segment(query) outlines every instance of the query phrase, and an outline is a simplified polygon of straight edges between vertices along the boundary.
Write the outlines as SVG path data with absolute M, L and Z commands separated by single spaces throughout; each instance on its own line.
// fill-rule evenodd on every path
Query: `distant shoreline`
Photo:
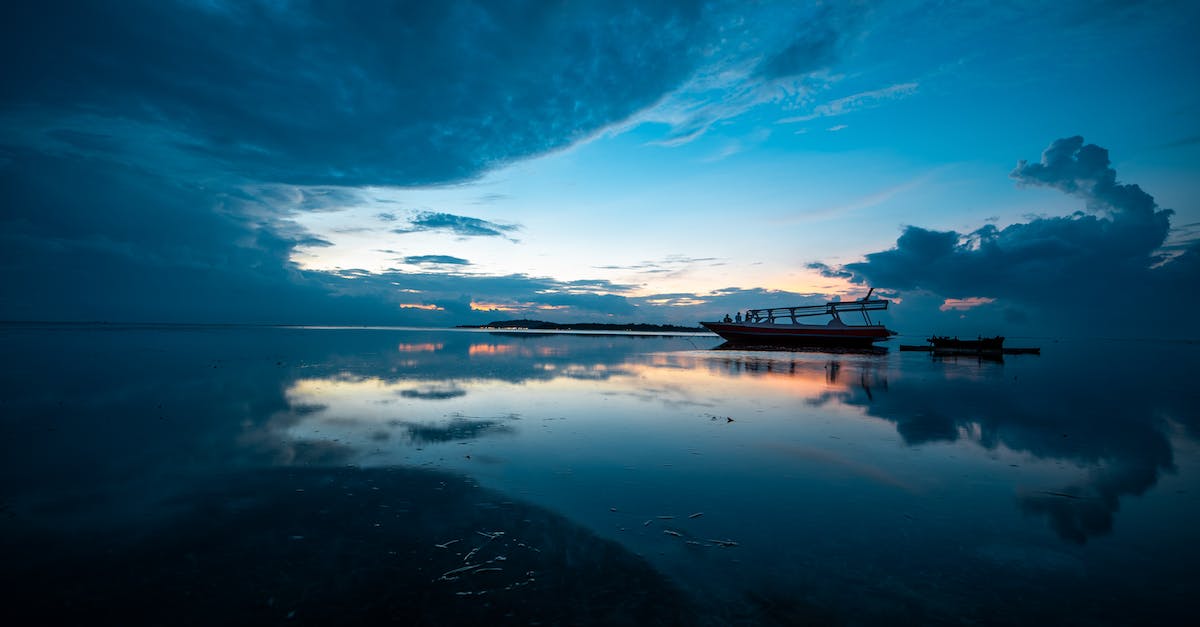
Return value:
M 368 324 L 274 323 L 255 322 L 243 323 L 211 322 L 155 322 L 133 321 L 53 321 L 0 320 L 0 328 L 41 328 L 56 329 L 79 328 L 114 329 L 144 328 L 149 329 L 334 329 L 357 330 L 418 330 L 425 331 L 448 330 L 471 331 L 535 331 L 622 332 L 652 334 L 657 333 L 712 333 L 701 326 L 690 327 L 674 325 L 586 323 L 562 324 L 531 320 L 497 321 L 482 325 L 430 326 Z
M 706 332 L 707 330 L 700 326 L 663 325 L 639 323 L 618 324 L 606 323 L 570 323 L 564 324 L 535 320 L 518 320 L 496 321 L 481 325 L 458 325 L 453 328 L 470 329 L 529 330 L 560 331 L 619 331 L 642 332 Z

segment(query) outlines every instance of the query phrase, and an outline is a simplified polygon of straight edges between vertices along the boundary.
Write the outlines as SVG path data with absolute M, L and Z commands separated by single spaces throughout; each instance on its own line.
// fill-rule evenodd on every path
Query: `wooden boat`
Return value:
M 988 338 L 979 337 L 973 340 L 962 340 L 957 337 L 935 336 L 926 339 L 936 350 L 952 350 L 974 352 L 990 351 L 997 352 L 1003 349 L 1004 336 L 999 336 Z
M 854 301 L 834 302 L 818 305 L 747 310 L 745 320 L 735 321 L 728 318 L 722 321 L 701 322 L 702 325 L 733 344 L 768 346 L 869 346 L 897 334 L 880 323 L 872 323 L 868 311 L 886 310 L 890 301 L 871 297 L 873 287 L 864 298 Z M 864 322 L 860 324 L 849 324 L 841 317 L 847 313 L 860 313 Z M 829 316 L 829 320 L 822 324 L 804 323 L 799 320 L 817 316 Z

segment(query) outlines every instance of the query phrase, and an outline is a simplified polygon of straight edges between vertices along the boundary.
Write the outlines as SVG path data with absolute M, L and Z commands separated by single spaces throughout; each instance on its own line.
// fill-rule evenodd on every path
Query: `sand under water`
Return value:
M 319 469 L 291 468 L 227 474 L 163 504 L 173 511 L 150 524 L 103 529 L 49 529 L 25 525 L 26 517 L 11 516 L 3 523 L 5 624 L 129 624 L 212 625 L 224 623 L 353 624 L 400 623 L 414 625 L 480 624 L 673 625 L 699 621 L 685 597 L 642 559 L 549 511 L 508 499 L 455 474 L 413 469 Z

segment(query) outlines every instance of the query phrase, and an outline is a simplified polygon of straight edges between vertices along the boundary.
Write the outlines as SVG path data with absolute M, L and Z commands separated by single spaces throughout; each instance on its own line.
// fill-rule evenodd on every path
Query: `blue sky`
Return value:
M 0 315 L 2 319 L 454 325 L 508 318 L 693 323 L 740 309 L 857 297 L 870 285 L 897 299 L 889 323 L 902 332 L 1156 335 L 1182 332 L 1200 277 L 1200 66 L 1200 6 L 1192 2 L 933 3 L 317 2 L 51 2 L 3 8 L 5 72 L 0 82 Z M 1146 309 L 1148 298 L 1167 298 L 1178 306 Z

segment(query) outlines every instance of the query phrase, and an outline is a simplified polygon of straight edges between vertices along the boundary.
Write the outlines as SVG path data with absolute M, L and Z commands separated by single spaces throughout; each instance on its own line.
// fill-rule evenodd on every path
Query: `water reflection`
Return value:
M 908 446 L 967 441 L 986 450 L 1027 453 L 1039 459 L 1066 461 L 1086 472 L 1066 483 L 1038 489 L 1022 488 L 1017 498 L 1021 512 L 1046 516 L 1060 537 L 1077 543 L 1110 531 L 1122 496 L 1140 495 L 1154 485 L 1160 472 L 1174 469 L 1169 438 L 1154 404 L 1128 398 L 1127 391 L 1072 389 L 1069 376 L 1037 366 L 1005 370 L 997 364 L 978 360 L 935 360 L 915 377 L 908 372 L 894 372 L 901 383 L 889 386 L 889 375 L 899 365 L 880 351 L 796 353 L 735 350 L 726 346 L 718 353 L 681 352 L 631 355 L 615 349 L 630 342 L 608 338 L 549 336 L 535 339 L 555 345 L 536 345 L 529 336 L 465 342 L 467 363 L 450 382 L 441 379 L 449 364 L 434 360 L 393 371 L 393 379 L 353 378 L 344 373 L 325 380 L 303 379 L 292 385 L 287 394 L 291 407 L 299 407 L 291 434 L 303 439 L 336 432 L 338 420 L 374 418 L 386 427 L 407 429 L 406 443 L 421 445 L 516 433 L 512 419 L 470 419 L 435 411 L 397 420 L 394 398 L 442 402 L 485 388 L 481 382 L 491 379 L 523 384 L 531 380 L 551 383 L 558 379 L 611 381 L 601 394 L 681 407 L 719 407 L 742 395 L 765 399 L 777 396 L 796 397 L 811 407 L 854 406 L 891 423 Z M 358 424 L 342 423 L 342 438 L 325 438 L 326 443 L 352 441 Z M 454 351 L 454 341 L 416 345 L 424 352 Z M 731 378 L 751 378 L 735 390 L 726 385 Z M 558 385 L 535 392 L 551 399 Z M 386 430 L 373 431 L 371 440 L 385 440 Z M 487 359 L 490 367 L 474 368 L 476 359 Z M 433 376 L 437 383 L 411 386 Z M 503 391 L 492 387 L 487 393 L 503 397 Z M 718 377 L 696 376 L 705 371 Z
M 485 501 L 507 500 L 556 515 L 649 560 L 718 623 L 792 621 L 822 616 L 858 623 L 887 622 L 901 612 L 917 621 L 1027 622 L 1034 617 L 1063 617 L 1062 598 L 1092 603 L 1069 619 L 1101 623 L 1146 618 L 1128 608 L 1154 606 L 1163 618 L 1185 606 L 1177 584 L 1196 579 L 1163 566 L 1197 554 L 1195 489 L 1198 458 L 1194 346 L 1139 346 L 1138 359 L 1115 359 L 1112 347 L 1064 346 L 1033 359 L 935 361 L 920 353 L 714 350 L 692 338 L 283 329 L 220 330 L 7 331 L 0 428 L 7 446 L 0 486 L 7 547 L 60 530 L 59 547 L 80 530 L 174 529 L 194 513 L 195 496 L 236 475 L 241 483 L 271 468 L 326 470 L 351 465 L 368 478 L 399 468 L 435 469 L 492 491 Z M 1119 575 L 1135 569 L 1159 587 L 1131 593 Z M 1025 615 L 1005 601 L 1018 593 L 1027 600 Z M 415 512 L 426 505 L 420 495 L 407 497 Z
M 1127 390 L 1094 390 L 1076 385 L 1069 375 L 1034 359 L 1008 365 L 979 360 L 928 360 L 926 355 L 888 356 L 885 351 L 803 353 L 741 350 L 726 346 L 714 353 L 691 351 L 628 353 L 617 348 L 637 346 L 627 339 L 551 336 L 499 338 L 465 342 L 466 358 L 453 380 L 413 386 L 411 382 L 440 377 L 450 365 L 437 359 L 393 373 L 391 379 L 349 377 L 345 372 L 326 380 L 300 379 L 286 392 L 291 406 L 301 408 L 289 423 L 289 437 L 298 441 L 357 442 L 360 452 L 369 450 L 376 463 L 397 463 L 396 455 L 379 447 L 395 427 L 407 431 L 399 441 L 419 446 L 518 433 L 517 415 L 470 419 L 440 406 L 430 413 L 415 405 L 397 406 L 395 398 L 440 402 L 484 392 L 495 406 L 526 406 L 507 388 L 487 385 L 491 379 L 524 385 L 535 379 L 541 385 L 527 393 L 548 401 L 561 400 L 566 413 L 587 414 L 579 399 L 563 398 L 574 393 L 670 406 L 673 410 L 735 406 L 740 398 L 772 400 L 777 407 L 796 399 L 813 408 L 857 407 L 894 425 L 903 442 L 910 447 L 967 442 L 989 452 L 1001 451 L 1070 464 L 1081 472 L 1062 483 L 1015 487 L 1018 509 L 1028 514 L 1047 517 L 1053 530 L 1063 539 L 1082 544 L 1090 536 L 1110 533 L 1122 498 L 1144 494 L 1162 473 L 1174 470 L 1170 440 L 1158 404 L 1128 396 Z M 344 422 L 350 418 L 377 422 L 366 443 L 357 423 Z M 605 381 L 604 388 L 573 388 L 560 380 Z M 808 451 L 808 457 L 847 467 L 851 464 Z M 429 353 L 455 350 L 453 340 L 436 344 Z M 487 360 L 487 367 L 475 368 L 479 359 Z M 361 454 L 354 461 L 369 464 Z
M 1197 414 L 1185 409 L 1188 385 L 1186 368 L 1158 372 L 1147 382 L 1137 362 L 1115 362 L 1110 356 L 1088 365 L 1086 358 L 1095 356 L 1095 348 L 1080 345 L 1070 349 L 1085 352 L 1062 369 L 1063 353 L 1045 363 L 1020 357 L 1010 359 L 1006 369 L 1002 361 L 969 359 L 933 359 L 934 368 L 915 372 L 892 363 L 859 360 L 843 364 L 839 359 L 800 365 L 794 360 L 765 361 L 755 356 L 723 361 L 730 372 L 816 378 L 820 367 L 830 388 L 807 399 L 818 406 L 833 402 L 862 407 L 868 414 L 891 422 L 908 446 L 967 441 L 988 451 L 1024 452 L 1038 459 L 1068 462 L 1083 472 L 1071 481 L 1042 489 L 1022 488 L 1016 499 L 1019 509 L 1029 514 L 1046 516 L 1055 532 L 1065 540 L 1082 544 L 1090 536 L 1111 533 L 1121 498 L 1141 495 L 1154 486 L 1161 473 L 1175 471 L 1171 442 L 1172 422 L 1194 430 Z M 1187 347 L 1158 346 L 1157 350 L 1179 353 L 1178 361 L 1196 360 Z M 1119 381 L 1121 385 L 1092 386 L 1096 377 Z M 890 387 L 886 369 L 897 369 L 898 382 Z M 917 357 L 907 355 L 906 366 Z
M 505 421 L 519 419 L 514 415 L 493 419 L 484 419 L 455 415 L 443 424 L 434 425 L 406 423 L 397 421 L 391 424 L 404 428 L 410 442 L 418 445 L 432 443 L 469 440 L 486 435 L 512 434 L 516 430 Z

